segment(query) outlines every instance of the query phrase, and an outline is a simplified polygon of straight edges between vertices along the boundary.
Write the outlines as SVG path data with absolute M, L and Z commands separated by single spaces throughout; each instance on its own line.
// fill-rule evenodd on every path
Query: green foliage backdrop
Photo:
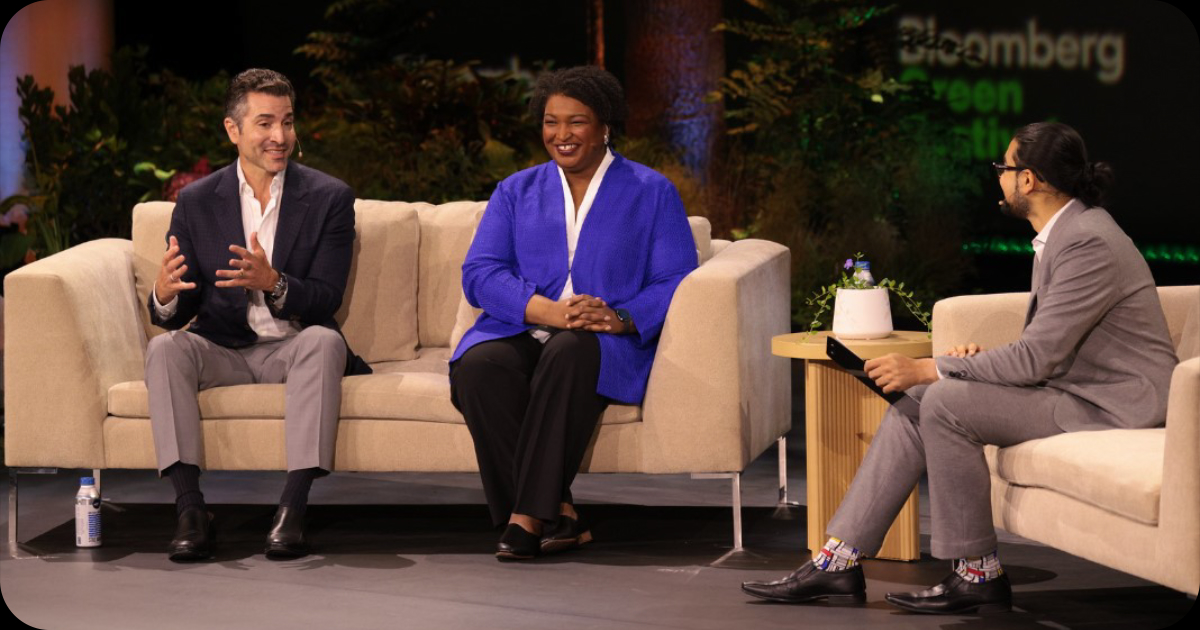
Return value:
M 797 324 L 812 319 L 804 299 L 837 277 L 843 261 L 855 252 L 865 252 L 875 274 L 903 280 L 921 302 L 931 303 L 957 287 L 966 269 L 959 220 L 964 204 L 976 190 L 978 180 L 960 157 L 948 110 L 920 85 L 900 84 L 893 73 L 896 39 L 884 17 L 889 11 L 859 0 L 753 0 L 760 14 L 755 20 L 729 20 L 721 26 L 728 34 L 748 39 L 754 52 L 728 74 L 717 97 L 726 98 L 731 138 L 726 187 L 735 233 L 773 240 L 791 247 L 793 264 L 793 311 Z M 910 316 L 900 308 L 893 315 L 906 324 Z
M 865 252 L 877 276 L 903 280 L 916 298 L 927 304 L 956 290 L 966 269 L 957 217 L 979 181 L 960 160 L 949 114 L 922 86 L 899 84 L 893 73 L 896 37 L 882 18 L 888 12 L 862 0 L 749 0 L 756 17 L 725 22 L 720 28 L 750 44 L 750 54 L 734 64 L 714 98 L 725 99 L 729 134 L 720 158 L 721 175 L 703 185 L 682 166 L 676 152 L 658 138 L 625 138 L 619 148 L 624 155 L 660 170 L 675 182 L 691 214 L 708 215 L 718 238 L 766 238 L 790 246 L 793 259 L 793 315 L 797 325 L 812 320 L 805 298 L 837 278 L 840 263 L 855 252 Z M 487 198 L 499 179 L 547 158 L 526 106 L 531 87 L 528 75 L 481 71 L 475 63 L 427 58 L 405 49 L 406 34 L 425 26 L 431 18 L 406 4 L 374 0 L 339 0 L 328 7 L 325 25 L 295 51 L 312 63 L 313 86 L 297 98 L 297 126 L 305 151 L 302 161 L 347 181 L 361 198 L 438 202 Z M 236 157 L 221 126 L 226 74 L 194 82 L 144 67 L 145 50 L 118 50 L 110 71 L 71 69 L 69 105 L 54 107 L 52 94 L 25 76 L 19 83 L 27 145 L 29 195 L 2 201 L 5 208 L 22 202 L 32 209 L 28 235 L 5 234 L 4 264 L 19 259 L 26 245 L 45 256 L 82 241 L 108 236 L 129 237 L 130 208 L 139 201 L 166 198 L 181 185 Z M 896 316 L 902 326 L 909 315 L 898 309 Z

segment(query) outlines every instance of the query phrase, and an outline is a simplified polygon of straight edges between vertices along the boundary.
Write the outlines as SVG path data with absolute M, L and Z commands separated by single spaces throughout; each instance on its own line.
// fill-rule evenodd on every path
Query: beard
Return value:
M 1027 219 L 1031 211 L 1031 204 L 1029 198 L 1023 195 L 1018 191 L 1014 191 L 1014 199 L 1011 204 L 1006 199 L 1001 201 L 999 205 L 1001 213 L 1007 216 L 1018 219 Z

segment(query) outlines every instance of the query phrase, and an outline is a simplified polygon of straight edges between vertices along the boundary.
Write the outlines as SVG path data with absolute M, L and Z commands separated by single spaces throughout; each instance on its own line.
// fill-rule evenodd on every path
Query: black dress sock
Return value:
M 176 492 L 176 501 L 177 515 L 182 514 L 184 510 L 193 507 L 205 510 L 206 506 L 199 484 L 199 478 L 201 471 L 198 466 L 177 462 L 163 471 L 163 475 L 169 478 Z
M 284 489 L 280 501 L 280 507 L 288 507 L 303 514 L 305 512 L 312 483 L 316 478 L 326 473 L 320 468 L 315 467 L 306 469 L 294 470 L 288 473 Z

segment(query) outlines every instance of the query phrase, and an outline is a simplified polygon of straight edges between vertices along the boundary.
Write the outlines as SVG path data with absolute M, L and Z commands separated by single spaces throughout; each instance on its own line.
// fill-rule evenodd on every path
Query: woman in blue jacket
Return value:
M 621 86 L 611 74 L 597 67 L 578 67 L 543 74 L 538 78 L 530 106 L 542 126 L 542 139 L 551 161 L 507 177 L 494 191 L 463 266 L 463 288 L 468 302 L 484 311 L 458 345 L 451 359 L 452 400 L 465 418 L 473 438 L 484 489 L 495 525 L 508 523 L 496 550 L 499 559 L 526 559 L 579 546 L 592 538 L 575 511 L 569 490 L 602 412 L 610 401 L 640 405 L 673 291 L 698 262 L 685 211 L 675 187 L 663 176 L 614 152 L 613 141 L 622 131 L 627 111 Z

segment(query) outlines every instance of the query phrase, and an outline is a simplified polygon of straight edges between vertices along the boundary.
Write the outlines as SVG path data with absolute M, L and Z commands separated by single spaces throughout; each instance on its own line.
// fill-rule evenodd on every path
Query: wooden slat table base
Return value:
M 831 361 L 806 360 L 806 407 L 808 535 L 808 547 L 814 554 L 823 547 L 828 538 L 825 529 L 843 498 L 888 408 L 888 404 Z M 918 560 L 920 555 L 918 492 L 915 487 L 888 533 L 877 557 L 900 560 Z

